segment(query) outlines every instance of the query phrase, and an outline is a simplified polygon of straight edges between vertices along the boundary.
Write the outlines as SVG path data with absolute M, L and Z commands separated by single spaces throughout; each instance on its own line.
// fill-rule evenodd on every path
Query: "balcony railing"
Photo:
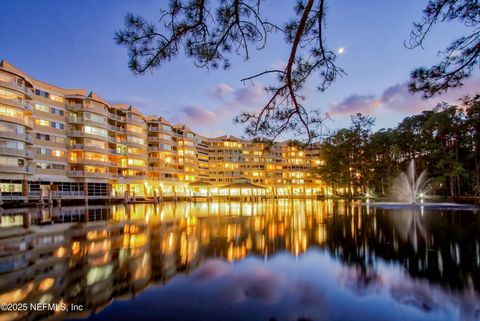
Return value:
M 108 117 L 112 119 L 118 120 L 124 122 L 125 122 L 126 118 L 125 120 L 125 116 L 122 116 L 111 113 L 108 113 Z
M 28 197 L 23 195 L 19 195 L 5 194 L 0 193 L 1 195 L 0 199 L 3 201 L 26 201 Z
M 5 131 L 0 131 L 0 138 L 16 140 L 25 141 L 31 144 L 33 143 L 33 140 L 31 136 L 23 134 L 13 132 Z
M 1 98 L 0 96 L 0 103 L 6 104 L 12 106 L 22 109 L 26 109 L 26 104 L 21 101 L 20 101 L 13 99 Z
M 139 124 L 144 125 L 146 124 L 144 120 L 143 119 L 129 116 L 128 115 L 126 119 L 127 121 L 127 122 Z
M 106 178 L 110 177 L 110 173 L 90 172 L 85 171 L 81 170 L 70 170 L 72 171 L 67 171 L 67 175 L 70 177 L 87 177 L 102 178 Z
M 95 160 L 82 158 L 78 158 L 73 160 L 69 159 L 68 162 L 74 164 L 88 164 L 97 165 L 110 166 L 114 166 L 118 165 L 114 162 L 108 161 Z
M 0 173 L 16 173 L 33 174 L 34 172 L 34 168 L 30 166 L 19 166 L 21 167 L 15 166 L 0 166 Z
M 88 111 L 108 116 L 109 112 L 104 109 L 99 107 L 95 105 L 85 104 L 80 104 L 76 103 L 78 104 L 69 104 L 67 105 L 67 109 L 77 111 L 82 111 L 80 110 L 87 111 Z
M 1 86 L 13 89 L 22 93 L 30 97 L 32 97 L 33 93 L 31 89 L 27 87 L 22 84 L 18 84 L 17 82 L 10 82 L 0 81 L 0 86 Z
M 30 151 L 13 148 L 0 147 L 0 154 L 5 155 L 13 156 L 24 157 L 32 159 L 33 157 L 33 153 Z

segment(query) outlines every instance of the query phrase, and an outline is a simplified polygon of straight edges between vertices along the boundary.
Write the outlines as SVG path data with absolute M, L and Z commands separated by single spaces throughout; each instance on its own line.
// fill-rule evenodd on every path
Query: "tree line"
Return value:
M 387 195 L 396 176 L 406 169 L 408 163 L 413 159 L 416 165 L 417 175 L 426 168 L 435 185 L 435 194 L 445 197 L 457 198 L 468 196 L 478 196 L 480 189 L 480 95 L 463 98 L 461 106 L 442 103 L 432 109 L 404 118 L 395 128 L 372 130 L 375 123 L 375 118 L 358 113 L 351 116 L 351 125 L 347 128 L 339 129 L 324 140 L 321 147 L 324 164 L 315 170 L 315 174 L 327 185 L 332 193 L 341 196 L 357 196 L 369 193 L 381 196 Z

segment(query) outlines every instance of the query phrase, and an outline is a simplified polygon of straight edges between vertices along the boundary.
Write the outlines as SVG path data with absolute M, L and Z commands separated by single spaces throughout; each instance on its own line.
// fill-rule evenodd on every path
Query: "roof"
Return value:
M 258 185 L 245 181 L 243 182 L 236 182 L 226 185 L 220 187 L 220 188 L 227 189 L 236 189 L 240 188 L 245 189 L 265 189 L 265 187 Z
M 190 185 L 188 186 L 193 187 L 208 186 L 212 185 L 211 183 L 203 181 L 196 181 L 188 184 Z
M 88 96 L 90 99 L 91 97 L 91 99 L 104 104 L 108 106 L 109 104 L 108 102 L 98 95 L 92 91 Z

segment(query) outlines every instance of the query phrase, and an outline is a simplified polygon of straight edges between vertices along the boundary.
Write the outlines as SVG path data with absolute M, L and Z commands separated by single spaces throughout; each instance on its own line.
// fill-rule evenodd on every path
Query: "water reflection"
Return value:
M 39 209 L 16 209 L 2 213 L 0 235 L 0 303 L 27 302 L 62 302 L 83 304 L 89 309 L 78 316 L 86 317 L 94 310 L 98 319 L 125 319 L 140 315 L 160 318 L 151 310 L 162 311 L 162 319 L 258 319 L 295 320 L 305 318 L 316 320 L 346 320 L 359 315 L 371 320 L 391 319 L 396 314 L 418 320 L 475 320 L 480 318 L 480 215 L 472 211 L 422 209 L 382 209 L 344 202 L 288 201 L 249 203 L 186 203 L 154 205 L 103 206 Z M 75 313 L 29 312 L 0 313 L 0 320 L 23 320 L 47 318 L 55 314 L 60 318 L 75 317 Z M 125 302 L 109 304 L 113 298 L 130 299 Z M 352 303 L 348 310 L 337 309 L 348 302 Z M 235 314 L 226 316 L 228 309 L 235 309 Z M 185 301 L 197 303 L 184 308 Z M 218 307 L 217 300 L 224 302 L 224 307 Z

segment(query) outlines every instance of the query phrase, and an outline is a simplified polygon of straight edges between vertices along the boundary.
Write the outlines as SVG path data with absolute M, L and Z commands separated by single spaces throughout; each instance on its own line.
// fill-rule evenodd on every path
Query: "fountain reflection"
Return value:
M 391 296 L 400 302 L 417 303 L 423 308 L 435 308 L 424 293 L 430 286 L 435 286 L 439 294 L 449 300 L 467 296 L 477 300 L 480 292 L 480 215 L 471 211 L 410 208 L 402 210 L 364 207 L 356 203 L 306 200 L 287 200 L 254 203 L 221 202 L 215 203 L 166 203 L 161 205 L 141 204 L 132 205 L 40 209 L 18 209 L 2 213 L 0 233 L 0 303 L 29 302 L 64 302 L 81 304 L 88 308 L 79 316 L 87 316 L 92 311 L 99 311 L 115 298 L 128 299 L 152 283 L 163 284 L 178 274 L 196 270 L 192 275 L 193 279 L 208 280 L 228 273 L 222 262 L 242 261 L 248 254 L 266 261 L 287 252 L 296 257 L 316 249 L 325 252 L 339 270 L 338 283 L 358 297 L 373 293 L 388 284 Z M 228 292 L 239 301 L 242 295 L 261 296 L 267 303 L 277 298 L 276 287 L 282 288 L 282 278 L 268 274 L 257 274 L 249 284 L 245 272 L 238 278 L 247 290 Z M 50 317 L 54 314 L 60 318 L 76 316 L 71 312 L 29 312 L 6 312 L 0 315 L 1 320 L 30 320 Z M 387 264 L 394 266 L 398 274 L 394 277 L 381 266 Z M 466 304 L 474 313 L 480 313 L 478 305 Z M 260 284 L 268 284 L 263 289 Z

